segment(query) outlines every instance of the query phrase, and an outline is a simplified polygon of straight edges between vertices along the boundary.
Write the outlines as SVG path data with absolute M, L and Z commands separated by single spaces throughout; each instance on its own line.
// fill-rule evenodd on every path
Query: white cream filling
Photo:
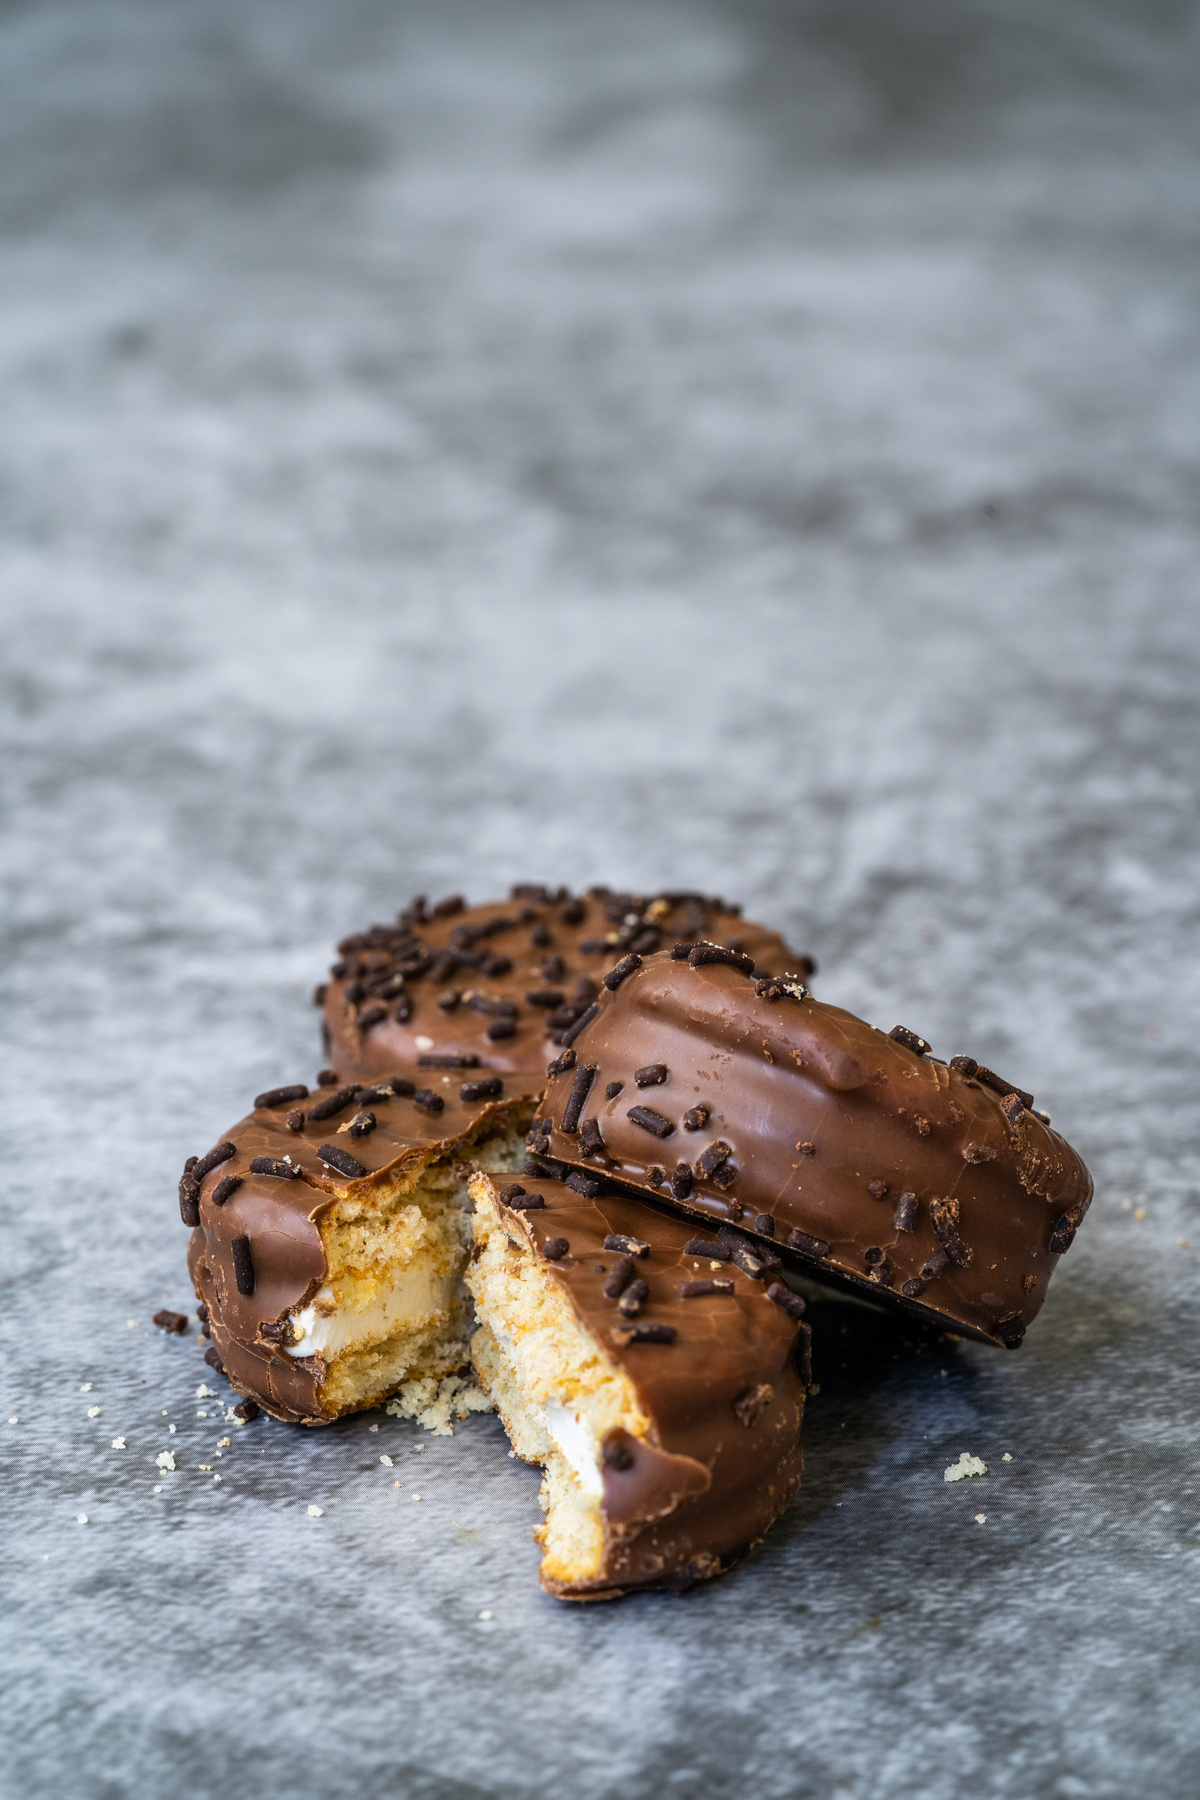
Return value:
M 289 1316 L 296 1341 L 287 1348 L 292 1357 L 333 1356 L 352 1348 L 384 1340 L 422 1323 L 449 1308 L 458 1284 L 454 1274 L 439 1273 L 427 1267 L 410 1266 L 396 1270 L 385 1287 L 370 1283 L 371 1297 L 357 1303 L 352 1280 L 343 1280 L 336 1287 L 324 1285 L 307 1307 Z
M 594 1435 L 583 1418 L 557 1403 L 550 1402 L 542 1410 L 543 1421 L 548 1435 L 560 1450 L 574 1471 L 585 1494 L 598 1499 L 603 1495 L 603 1484 L 599 1464 L 599 1446 Z

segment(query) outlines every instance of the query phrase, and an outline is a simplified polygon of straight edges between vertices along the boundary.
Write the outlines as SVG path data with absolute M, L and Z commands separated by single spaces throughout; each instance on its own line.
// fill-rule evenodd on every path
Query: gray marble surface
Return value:
M 0 10 L 0 534 L 4 932 L 0 1384 L 5 1796 L 116 1800 L 794 1797 L 1193 1796 L 1197 1780 L 1197 895 L 1200 890 L 1196 6 L 1163 0 L 450 2 L 12 0 Z M 889 1322 L 834 1301 L 815 1310 L 817 1375 L 802 1496 L 743 1567 L 707 1591 L 571 1610 L 536 1587 L 536 1484 L 488 1417 L 437 1440 L 393 1419 L 308 1433 L 259 1420 L 223 1453 L 195 1339 L 167 1341 L 147 1324 L 157 1306 L 188 1304 L 174 1180 L 259 1086 L 312 1073 L 317 1035 L 307 996 L 335 936 L 428 890 L 494 896 L 516 878 L 727 889 L 820 959 L 822 995 L 996 1064 L 1033 1089 L 1096 1172 L 1096 1205 L 1021 1353 L 918 1344 Z M 941 1471 L 965 1449 L 988 1461 L 987 1477 L 947 1486 Z

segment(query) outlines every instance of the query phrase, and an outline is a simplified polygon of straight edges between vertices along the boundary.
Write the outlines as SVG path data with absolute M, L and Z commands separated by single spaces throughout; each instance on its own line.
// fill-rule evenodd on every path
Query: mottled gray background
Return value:
M 480 0 L 7 0 L 0 10 L 0 542 L 5 904 L 0 1614 L 5 1796 L 289 1800 L 733 1797 L 1192 1796 L 1197 1788 L 1197 991 L 1200 509 L 1197 504 L 1200 17 L 1183 0 Z M 711 1591 L 570 1610 L 536 1588 L 536 1476 L 511 1460 L 493 1418 L 436 1441 L 395 1420 L 308 1433 L 258 1421 L 216 1462 L 196 1340 L 166 1341 L 147 1324 L 156 1306 L 188 1303 L 174 1180 L 262 1085 L 312 1074 L 316 1027 L 306 999 L 334 937 L 426 891 L 497 895 L 515 878 L 727 889 L 820 959 L 822 994 L 987 1060 L 1033 1088 L 1096 1171 L 1097 1203 L 1020 1355 L 919 1342 L 843 1302 L 820 1307 L 806 1487 L 763 1547 Z M 949 1487 L 941 1470 L 964 1449 L 989 1462 L 988 1477 Z

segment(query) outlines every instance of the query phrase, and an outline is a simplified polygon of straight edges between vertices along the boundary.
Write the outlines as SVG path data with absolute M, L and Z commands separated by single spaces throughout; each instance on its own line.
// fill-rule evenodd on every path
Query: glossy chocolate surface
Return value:
M 234 1387 L 282 1420 L 327 1423 L 321 1390 L 325 1371 L 320 1357 L 292 1358 L 279 1334 L 289 1314 L 309 1303 L 327 1273 L 318 1220 L 341 1196 L 367 1192 L 373 1184 L 416 1173 L 433 1159 L 457 1154 L 469 1159 L 472 1144 L 528 1111 L 528 1102 L 506 1096 L 470 1105 L 459 1099 L 460 1076 L 430 1071 L 429 1089 L 445 1099 L 441 1112 L 425 1111 L 411 1095 L 396 1096 L 376 1090 L 362 1106 L 351 1090 L 314 1087 L 307 1097 L 254 1111 L 227 1132 L 221 1142 L 234 1150 L 203 1176 L 197 1197 L 181 1182 L 181 1206 L 197 1208 L 200 1221 L 191 1232 L 187 1262 L 197 1296 L 208 1309 L 208 1329 L 226 1375 Z M 337 1170 L 319 1152 L 327 1146 L 362 1169 L 361 1176 Z M 253 1273 L 252 1292 L 239 1290 L 237 1258 L 248 1255 Z M 354 1135 L 350 1124 L 366 1109 L 377 1121 L 366 1135 Z M 285 1120 L 298 1112 L 305 1116 L 300 1130 L 292 1130 Z M 294 1177 L 265 1172 L 266 1165 L 299 1171 Z M 236 1183 L 223 1199 L 221 1184 Z M 244 1238 L 249 1250 L 234 1251 Z M 312 1120 L 313 1108 L 326 1116 Z
M 514 889 L 509 900 L 465 908 L 456 897 L 430 908 L 415 901 L 392 927 L 381 925 L 343 940 L 328 982 L 316 991 L 324 1010 L 325 1046 L 332 1066 L 345 1078 L 370 1076 L 416 1065 L 431 1054 L 469 1057 L 482 1075 L 492 1072 L 525 1077 L 523 1092 L 541 1093 L 546 1068 L 572 1027 L 596 999 L 603 975 L 625 954 L 648 955 L 671 941 L 711 938 L 740 947 L 766 966 L 812 969 L 810 958 L 796 956 L 776 933 L 742 918 L 738 907 L 691 892 L 638 896 L 597 888 L 582 896 L 530 885 Z
M 667 952 L 648 959 L 599 1002 L 596 1017 L 574 1041 L 575 1066 L 552 1076 L 541 1115 L 551 1123 L 530 1145 L 559 1163 L 631 1184 L 699 1217 L 736 1223 L 815 1273 L 830 1275 L 941 1324 L 1015 1349 L 1042 1304 L 1050 1277 L 1088 1208 L 1093 1184 L 1078 1154 L 1029 1107 L 1033 1100 L 963 1058 L 953 1067 L 924 1052 L 915 1034 L 890 1035 L 806 994 L 801 983 L 761 982 L 729 963 L 675 960 Z M 639 1089 L 636 1071 L 665 1064 L 666 1078 Z M 578 1097 L 589 1067 L 596 1069 L 582 1105 Z
M 741 1549 L 761 1536 L 790 1502 L 802 1478 L 800 1431 L 808 1373 L 808 1328 L 768 1296 L 772 1271 L 756 1279 L 726 1260 L 714 1269 L 709 1258 L 684 1249 L 696 1234 L 691 1222 L 631 1197 L 613 1194 L 591 1200 L 555 1183 L 537 1184 L 522 1182 L 544 1195 L 544 1209 L 523 1211 L 497 1203 L 511 1237 L 527 1242 L 540 1258 L 551 1239 L 566 1238 L 570 1252 L 544 1264 L 582 1322 L 629 1379 L 652 1428 L 644 1441 L 618 1431 L 607 1440 L 603 1473 L 606 1567 L 586 1588 L 550 1588 L 577 1598 L 600 1598 L 644 1586 L 684 1587 L 721 1572 Z M 603 1290 L 621 1250 L 604 1247 L 612 1233 L 641 1240 L 650 1250 L 634 1258 L 635 1272 L 650 1290 L 634 1321 L 626 1321 Z M 629 1324 L 674 1329 L 672 1342 L 621 1342 Z M 733 1291 L 681 1299 L 680 1284 L 714 1278 L 729 1283 Z M 497 1193 L 508 1185 L 503 1178 L 481 1177 Z

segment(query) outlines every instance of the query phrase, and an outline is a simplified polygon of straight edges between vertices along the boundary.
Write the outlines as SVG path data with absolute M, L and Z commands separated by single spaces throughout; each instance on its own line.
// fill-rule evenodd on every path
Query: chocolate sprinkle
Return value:
M 772 1215 L 763 1213 L 755 1215 L 753 1223 L 755 1231 L 765 1237 L 774 1238 L 776 1230 L 776 1223 Z
M 214 1345 L 204 1352 L 204 1361 L 206 1365 L 214 1369 L 216 1373 L 223 1376 L 225 1372 L 225 1368 L 218 1351 Z M 248 1245 L 248 1239 L 241 1240 Z
M 540 1194 L 527 1194 L 521 1189 L 517 1194 L 507 1201 L 510 1210 L 521 1211 L 542 1210 L 545 1206 L 544 1196 Z
M 755 965 L 750 957 L 739 950 L 728 948 L 705 941 L 691 947 L 687 959 L 693 969 L 710 964 L 726 964 L 737 968 L 747 975 L 753 975 Z
M 898 1024 L 887 1034 L 891 1039 L 913 1051 L 920 1056 L 928 1054 L 931 1048 L 930 1044 L 918 1034 Z
M 877 1201 L 885 1200 L 889 1191 L 888 1183 L 880 1179 L 873 1179 L 867 1183 L 867 1190 L 870 1196 Z
M 603 1248 L 608 1251 L 615 1251 L 623 1255 L 635 1258 L 645 1258 L 649 1253 L 650 1246 L 648 1242 L 626 1234 L 610 1233 L 604 1239 Z
M 556 1262 L 569 1254 L 570 1247 L 568 1239 L 561 1237 L 554 1237 L 546 1241 L 543 1247 L 543 1255 L 547 1261 Z
M 580 1128 L 580 1150 L 582 1155 L 586 1157 L 604 1155 L 605 1146 L 598 1120 L 594 1116 L 582 1121 Z
M 678 1298 L 683 1300 L 711 1295 L 733 1295 L 735 1291 L 735 1283 L 732 1278 L 721 1277 L 690 1280 L 680 1283 L 677 1290 Z
M 502 1079 L 497 1075 L 465 1083 L 459 1088 L 460 1099 L 465 1102 L 475 1102 L 500 1096 L 503 1089 Z
M 577 1131 L 581 1114 L 598 1071 L 596 1065 L 579 1065 L 576 1070 L 569 1096 L 563 1111 L 560 1128 L 564 1134 L 574 1135 Z
M 236 1147 L 232 1142 L 223 1141 L 201 1158 L 195 1161 L 190 1172 L 197 1183 L 202 1182 L 209 1173 L 236 1153 Z
M 671 1189 L 674 1198 L 681 1201 L 686 1199 L 691 1195 L 694 1184 L 693 1172 L 691 1166 L 685 1162 L 680 1162 L 672 1173 L 671 1180 Z
M 1064 1213 L 1056 1222 L 1047 1248 L 1051 1254 L 1064 1254 L 1070 1247 L 1075 1237 L 1077 1228 L 1069 1214 Z
M 918 1273 L 923 1282 L 927 1283 L 938 1278 L 949 1265 L 950 1259 L 944 1249 L 940 1249 L 920 1267 Z
M 396 1023 L 405 1024 L 411 1019 L 414 1009 L 414 1004 L 411 996 L 404 994 L 396 1002 L 393 1008 L 392 1017 Z
M 612 1081 L 607 1084 L 605 1090 L 606 1098 L 610 1100 L 614 1099 L 620 1095 L 624 1088 L 624 1083 L 620 1081 Z
M 231 1175 L 222 1179 L 213 1189 L 210 1198 L 214 1206 L 223 1207 L 232 1194 L 243 1184 L 243 1176 Z
M 181 1177 L 179 1185 L 179 1200 L 181 1219 L 185 1226 L 194 1227 L 199 1224 L 199 1206 L 200 1184 L 192 1174 L 186 1173 Z
M 1001 1110 L 1013 1131 L 1015 1132 L 1026 1113 L 1026 1107 L 1021 1098 L 1014 1092 L 1010 1092 L 1001 1100 Z
M 259 1156 L 252 1159 L 250 1165 L 250 1174 L 281 1179 L 296 1179 L 300 1172 L 298 1167 L 286 1159 Z
M 418 1057 L 418 1067 L 443 1069 L 447 1070 L 476 1068 L 479 1064 L 479 1056 L 475 1053 L 434 1053 L 421 1053 Z
M 558 1008 L 563 1002 L 565 997 L 562 989 L 550 988 L 528 990 L 525 995 L 526 1003 L 534 1007 L 550 1009 Z
M 696 1131 L 704 1128 L 712 1114 L 709 1105 L 701 1103 L 685 1112 L 681 1121 L 685 1131 Z
M 513 1019 L 509 1017 L 495 1018 L 486 1028 L 485 1037 L 490 1041 L 499 1041 L 514 1037 L 516 1028 Z
M 694 1238 L 686 1241 L 684 1247 L 684 1254 L 715 1261 L 728 1262 L 732 1257 L 732 1248 L 730 1244 L 701 1238 Z
M 349 1134 L 356 1139 L 364 1137 L 376 1128 L 377 1122 L 375 1114 L 368 1110 L 363 1110 L 356 1114 L 349 1127 Z
M 642 965 L 642 957 L 635 953 L 630 953 L 605 974 L 602 979 L 605 986 L 611 991 L 615 991 L 627 977 Z
M 393 1076 L 388 1078 L 387 1086 L 391 1089 L 392 1095 L 396 1097 L 411 1097 L 415 1092 L 415 1083 L 401 1076 Z
M 366 1175 L 367 1170 L 355 1157 L 346 1150 L 338 1146 L 326 1144 L 318 1147 L 318 1154 L 324 1163 L 348 1178 L 359 1179 Z
M 919 1278 L 911 1278 L 902 1283 L 899 1293 L 908 1298 L 918 1298 L 925 1290 L 926 1282 Z
M 645 1343 L 668 1344 L 674 1343 L 678 1335 L 677 1329 L 669 1324 L 649 1323 L 633 1323 L 612 1328 L 609 1333 L 610 1340 L 616 1347 L 623 1348 L 632 1343 Z
M 995 1147 L 980 1145 L 974 1142 L 968 1142 L 963 1148 L 962 1152 L 963 1160 L 970 1165 L 979 1165 L 996 1159 L 998 1152 Z
M 295 1084 L 266 1091 L 257 1096 L 254 1101 L 254 1110 L 270 1109 L 290 1102 L 307 1098 L 309 1090 L 305 1084 Z
M 802 1297 L 794 1293 L 780 1282 L 774 1282 L 766 1290 L 767 1297 L 795 1319 L 800 1319 L 806 1311 L 806 1304 Z
M 303 1130 L 305 1119 L 304 1111 L 296 1107 L 285 1114 L 284 1122 L 287 1129 L 295 1134 Z
M 914 1191 L 905 1191 L 898 1196 L 894 1218 L 895 1230 L 902 1232 L 910 1232 L 914 1231 L 917 1206 L 917 1197 Z
M 576 897 L 567 901 L 562 907 L 560 916 L 564 923 L 571 925 L 577 925 L 584 919 L 586 909 L 583 902 Z
M 643 1303 L 649 1296 L 649 1288 L 644 1279 L 639 1278 L 632 1281 L 625 1289 L 618 1302 L 617 1310 L 624 1319 L 631 1319 L 637 1316 Z
M 626 1444 L 615 1438 L 604 1442 L 602 1453 L 603 1461 L 606 1467 L 618 1472 L 624 1472 L 633 1466 L 635 1458 Z
M 939 1242 L 950 1260 L 960 1267 L 965 1269 L 971 1262 L 972 1252 L 958 1237 L 956 1228 L 960 1218 L 960 1206 L 957 1199 L 949 1197 L 930 1201 L 929 1210 L 931 1223 Z
M 661 1140 L 673 1135 L 675 1128 L 671 1122 L 653 1109 L 640 1106 L 634 1106 L 628 1110 L 627 1116 L 631 1122 Z
M 869 1247 L 863 1251 L 863 1259 L 869 1266 L 878 1264 L 883 1261 L 885 1253 L 882 1248 L 876 1246 Z
M 569 1047 L 598 1014 L 600 1008 L 593 1002 L 563 1034 L 561 1041 L 564 1048 Z
M 1018 1318 L 1002 1320 L 995 1328 L 994 1334 L 1006 1348 L 1014 1350 L 1020 1346 L 1026 1333 L 1025 1324 Z
M 703 1152 L 695 1164 L 697 1172 L 706 1177 L 712 1177 L 731 1154 L 731 1146 L 721 1140 L 714 1140 Z
M 646 1172 L 646 1179 L 652 1187 L 661 1187 L 667 1182 L 666 1170 L 661 1165 L 651 1165 Z
M 511 1183 L 498 1190 L 498 1196 L 503 1203 L 510 1204 L 513 1198 L 521 1196 L 525 1193 L 525 1189 L 518 1183 Z
M 804 1232 L 798 1228 L 793 1228 L 789 1233 L 786 1241 L 789 1248 L 796 1250 L 820 1260 L 828 1258 L 830 1247 L 828 1243 Z
M 576 1171 L 566 1176 L 566 1185 L 585 1198 L 596 1198 L 602 1191 L 602 1183 L 592 1178 L 580 1171 Z
M 658 1063 L 645 1066 L 635 1071 L 634 1080 L 639 1089 L 663 1084 L 667 1081 L 669 1073 L 666 1064 Z
M 605 1299 L 618 1300 L 635 1275 L 635 1264 L 629 1256 L 621 1256 L 614 1262 L 602 1289 Z
M 188 1319 L 186 1313 L 177 1313 L 163 1308 L 152 1316 L 152 1323 L 160 1329 L 166 1332 L 177 1335 L 184 1333 L 187 1327 Z
M 234 1416 L 246 1422 L 250 1422 L 259 1416 L 261 1410 L 256 1401 L 246 1398 L 233 1408 Z
M 413 1096 L 414 1105 L 431 1114 L 436 1114 L 442 1112 L 445 1106 L 445 1100 L 443 1096 L 427 1088 L 416 1090 Z
M 338 1079 L 336 1072 L 331 1069 L 326 1068 L 319 1071 L 316 1078 L 319 1088 L 337 1087 Z
M 576 1052 L 571 1049 L 566 1049 L 548 1066 L 547 1075 L 552 1077 L 566 1072 L 575 1066 L 577 1058 Z
M 357 1086 L 344 1086 L 319 1101 L 309 1109 L 309 1123 L 318 1123 L 335 1116 L 356 1100 L 358 1092 Z
M 237 1289 L 240 1295 L 248 1296 L 255 1292 L 255 1272 L 249 1236 L 243 1234 L 233 1238 L 231 1242 L 231 1250 Z
M 360 1030 L 364 1032 L 381 1022 L 387 1015 L 386 1005 L 374 1004 L 365 1009 L 359 1016 L 357 1022 Z

